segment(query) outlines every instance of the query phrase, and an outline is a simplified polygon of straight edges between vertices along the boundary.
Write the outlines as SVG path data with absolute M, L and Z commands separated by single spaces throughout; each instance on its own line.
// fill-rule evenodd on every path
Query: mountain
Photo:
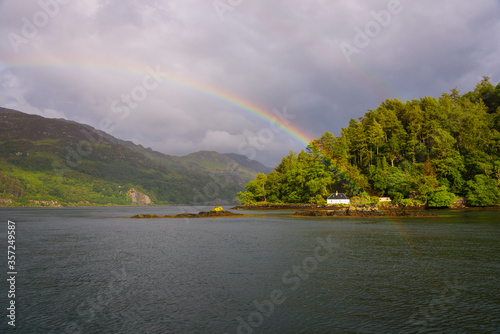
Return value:
M 262 164 L 235 154 L 222 154 L 204 151 L 191 154 L 181 157 L 167 155 L 128 141 L 123 141 L 90 126 L 62 119 L 50 119 L 0 107 L 0 202 L 24 205 L 40 203 L 55 202 L 64 205 L 73 205 L 85 203 L 96 204 L 131 204 L 134 192 L 146 195 L 156 204 L 226 203 L 233 202 L 236 195 L 247 182 L 266 169 Z
M 247 157 L 246 156 L 233 153 L 225 153 L 224 155 L 243 166 L 246 168 L 256 172 L 261 173 L 267 174 L 271 172 L 274 168 L 268 167 L 259 162 L 255 160 L 252 160 Z

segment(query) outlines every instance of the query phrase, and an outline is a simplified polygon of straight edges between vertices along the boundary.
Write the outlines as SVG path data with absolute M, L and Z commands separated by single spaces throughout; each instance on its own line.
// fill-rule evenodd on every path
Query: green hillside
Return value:
M 362 118 L 354 119 L 336 136 L 328 132 L 311 142 L 307 150 L 297 154 L 292 152 L 268 175 L 260 174 L 246 185 L 247 192 L 238 194 L 243 203 L 267 202 L 274 203 L 325 203 L 328 195 L 337 190 L 352 196 L 390 196 L 394 203 L 410 204 L 414 203 L 425 204 L 430 207 L 448 207 L 459 197 L 465 198 L 469 206 L 500 206 L 500 84 L 495 87 L 486 76 L 474 90 L 463 95 L 454 89 L 448 94 L 443 94 L 438 98 L 428 97 L 402 102 L 396 99 L 384 101 L 377 109 L 367 111 Z
M 258 173 L 243 166 L 226 156 L 215 152 L 200 152 L 183 157 L 169 156 L 127 141 L 120 140 L 86 125 L 60 119 L 49 119 L 8 109 L 0 108 L 0 201 L 12 205 L 38 205 L 35 201 L 56 202 L 62 205 L 81 205 L 87 203 L 94 205 L 118 204 L 122 205 L 131 204 L 131 198 L 127 194 L 131 188 L 148 195 L 155 204 L 189 204 L 209 202 L 216 200 L 233 201 L 238 191 Z

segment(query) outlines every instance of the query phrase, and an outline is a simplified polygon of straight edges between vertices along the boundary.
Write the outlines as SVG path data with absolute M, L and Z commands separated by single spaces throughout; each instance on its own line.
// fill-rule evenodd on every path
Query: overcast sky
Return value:
M 104 129 L 112 135 L 171 155 L 182 155 L 201 150 L 246 154 L 272 167 L 290 150 L 299 151 L 304 144 L 274 125 L 227 100 L 236 98 L 267 111 L 278 110 L 294 131 L 316 138 L 328 130 L 336 135 L 351 119 L 360 117 L 369 109 L 375 109 L 383 100 L 397 98 L 404 101 L 425 96 L 438 96 L 456 87 L 462 92 L 471 90 L 484 74 L 490 76 L 495 84 L 500 80 L 500 1 L 430 0 L 351 0 L 347 1 L 303 0 L 153 0 L 149 1 L 129 0 L 0 0 L 0 106 L 49 117 L 70 119 Z

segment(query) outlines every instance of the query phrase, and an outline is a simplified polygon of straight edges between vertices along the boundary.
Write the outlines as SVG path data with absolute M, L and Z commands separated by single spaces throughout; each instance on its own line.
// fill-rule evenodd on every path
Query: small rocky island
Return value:
M 436 214 L 426 213 L 419 211 L 403 211 L 381 210 L 376 206 L 364 205 L 366 206 L 351 206 L 338 209 L 334 210 L 315 210 L 299 211 L 294 213 L 294 216 L 321 217 L 329 217 L 333 216 L 340 217 L 418 217 L 437 216 Z
M 436 214 L 425 212 L 425 206 L 412 207 L 390 206 L 387 205 L 381 206 L 370 204 L 357 204 L 348 206 L 342 205 L 312 204 L 269 204 L 242 205 L 231 208 L 237 210 L 288 210 L 301 210 L 295 212 L 293 216 L 316 217 L 429 217 L 436 216 Z
M 221 207 L 216 207 L 209 211 L 202 211 L 198 213 L 183 213 L 175 215 L 168 215 L 160 216 L 153 214 L 140 214 L 130 217 L 131 218 L 141 219 L 142 218 L 205 218 L 228 217 L 242 217 L 247 215 L 236 213 L 229 211 L 225 210 Z

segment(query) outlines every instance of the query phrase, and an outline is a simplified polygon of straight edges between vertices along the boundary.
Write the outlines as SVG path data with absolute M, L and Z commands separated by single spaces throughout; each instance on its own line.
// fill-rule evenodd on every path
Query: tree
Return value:
M 349 157 L 348 154 L 348 147 L 345 138 L 341 137 L 335 137 L 334 135 L 327 131 L 319 139 L 315 139 L 311 142 L 310 146 L 318 151 L 323 155 L 328 158 L 332 159 L 335 163 L 341 166 L 347 166 Z
M 468 197 L 472 205 L 488 205 L 498 202 L 496 195 L 500 186 L 500 107 L 495 104 L 500 95 L 500 84 L 494 87 L 488 78 L 484 78 L 474 91 L 463 95 L 455 88 L 437 98 L 425 97 L 403 103 L 397 99 L 384 101 L 378 108 L 366 112 L 362 118 L 351 119 L 348 126 L 342 129 L 338 137 L 327 131 L 319 138 L 311 141 L 306 152 L 295 153 L 290 152 L 267 178 L 262 191 L 254 182 L 248 185 L 256 199 L 261 198 L 270 201 L 295 202 L 317 202 L 332 190 L 341 189 L 351 197 L 366 191 L 370 194 L 395 196 L 396 200 L 417 193 L 419 198 L 432 206 L 446 206 L 453 198 L 451 194 Z
M 266 192 L 267 201 L 271 203 L 277 203 L 281 202 L 282 184 L 282 176 L 278 171 L 274 170 L 267 174 L 265 186 Z
M 471 92 L 465 95 L 468 98 L 473 102 L 477 102 L 481 100 L 485 103 L 488 108 L 488 113 L 493 113 L 497 110 L 500 105 L 500 83 L 495 87 L 491 82 L 491 78 L 487 76 L 483 76 L 483 78 L 476 86 L 473 92 Z
M 365 137 L 369 148 L 370 156 L 370 165 L 372 164 L 373 158 L 373 151 L 375 147 L 377 156 L 378 156 L 379 152 L 379 146 L 384 142 L 385 136 L 382 126 L 378 123 L 376 119 L 376 115 L 374 111 L 370 111 L 364 115 L 366 116 L 362 120 L 361 125 L 362 123 L 365 133 Z
M 381 167 L 370 166 L 369 173 L 369 179 L 373 189 L 377 195 L 381 196 L 385 195 L 386 191 L 388 187 L 387 172 Z
M 262 173 L 258 173 L 260 174 L 257 174 L 256 179 L 254 180 L 249 181 L 247 185 L 245 187 L 249 192 L 249 193 L 253 195 L 254 200 L 258 202 L 261 201 L 266 201 L 266 191 L 265 187 L 266 181 L 266 175 Z
M 493 180 L 484 175 L 476 175 L 473 180 L 469 180 L 466 185 L 467 189 L 466 198 L 469 205 L 474 206 L 490 206 L 500 204 L 500 193 L 498 189 Z
M 441 186 L 436 190 L 431 192 L 428 199 L 427 203 L 428 207 L 438 207 L 436 208 L 445 207 L 449 207 L 458 199 L 456 195 L 448 191 L 447 187 L 445 186 Z
M 342 135 L 348 139 L 347 142 L 352 160 L 353 164 L 360 166 L 366 165 L 367 161 L 364 159 L 368 157 L 368 146 L 366 138 L 366 134 L 362 124 L 355 120 L 351 118 L 349 125 L 346 129 L 342 129 Z
M 20 198 L 23 197 L 24 193 L 24 189 L 22 184 L 17 180 L 12 178 L 7 175 L 0 172 L 0 194 L 12 195 L 12 196 Z
M 389 196 L 390 196 L 392 200 L 391 199 L 392 204 L 396 204 L 396 205 L 401 203 L 401 202 L 404 198 L 403 194 L 399 193 L 401 192 L 393 191 L 389 191 Z
M 411 190 L 410 175 L 406 173 L 399 168 L 395 167 L 389 167 L 389 173 L 386 174 L 387 185 L 387 189 L 390 194 L 390 192 L 394 193 L 396 192 L 401 194 L 405 197 L 408 197 L 409 193 Z
M 237 200 L 241 202 L 243 204 L 255 204 L 256 202 L 254 198 L 253 194 L 248 191 L 244 191 L 246 192 L 238 192 L 237 196 Z

